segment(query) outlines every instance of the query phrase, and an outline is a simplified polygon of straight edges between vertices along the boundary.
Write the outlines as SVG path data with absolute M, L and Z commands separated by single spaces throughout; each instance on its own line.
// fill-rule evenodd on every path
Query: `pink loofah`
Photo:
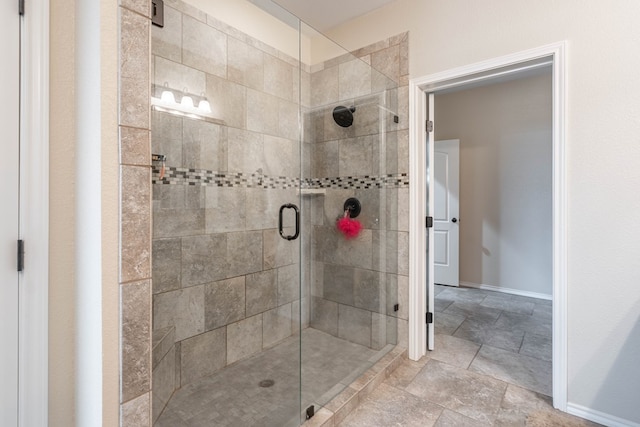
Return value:
M 352 219 L 346 216 L 341 218 L 337 221 L 337 228 L 344 234 L 347 239 L 351 239 L 357 237 L 362 228 L 361 224 L 358 220 Z

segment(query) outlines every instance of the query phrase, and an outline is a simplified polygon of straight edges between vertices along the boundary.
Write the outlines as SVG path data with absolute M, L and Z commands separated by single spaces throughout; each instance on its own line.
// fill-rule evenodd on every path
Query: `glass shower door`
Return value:
M 227 9 L 175 0 L 164 5 L 164 27 L 153 27 L 152 148 L 154 156 L 153 181 L 153 418 L 155 425 L 188 426 L 217 425 L 294 426 L 300 425 L 300 238 L 294 238 L 302 224 L 296 220 L 301 182 L 299 37 L 297 19 L 279 9 L 266 13 L 248 1 L 231 1 Z

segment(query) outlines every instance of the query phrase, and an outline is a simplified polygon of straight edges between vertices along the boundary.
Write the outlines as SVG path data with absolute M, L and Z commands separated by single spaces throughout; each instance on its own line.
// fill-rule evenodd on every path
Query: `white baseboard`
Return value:
M 475 288 L 493 291 L 516 295 L 540 299 L 548 300 L 552 300 L 552 295 L 521 290 L 510 288 L 494 286 L 494 285 L 479 284 L 470 282 L 465 282 L 461 281 L 460 284 L 462 286 Z
M 610 427 L 640 427 L 640 423 L 633 422 L 628 420 L 625 420 L 615 416 L 597 411 L 577 404 L 567 403 L 567 413 Z

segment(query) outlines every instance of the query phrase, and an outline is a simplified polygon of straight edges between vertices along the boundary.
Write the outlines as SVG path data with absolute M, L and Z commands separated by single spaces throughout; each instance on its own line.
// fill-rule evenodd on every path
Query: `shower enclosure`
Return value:
M 398 190 L 407 186 L 407 175 L 397 171 L 397 82 L 345 51 L 272 2 L 238 0 L 215 10 L 203 0 L 165 0 L 163 27 L 153 27 L 152 50 L 153 255 L 153 418 L 155 425 L 178 426 L 192 425 L 297 426 L 329 402 L 396 345 L 398 338 L 398 274 L 404 267 L 398 265 Z

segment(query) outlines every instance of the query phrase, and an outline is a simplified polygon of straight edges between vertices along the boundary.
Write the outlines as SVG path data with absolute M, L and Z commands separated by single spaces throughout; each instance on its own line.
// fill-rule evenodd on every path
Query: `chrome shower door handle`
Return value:
M 297 206 L 293 204 L 285 204 L 280 207 L 279 212 L 279 219 L 278 224 L 280 236 L 284 239 L 289 240 L 294 240 L 298 238 L 300 229 L 300 217 L 299 210 Z M 295 233 L 292 235 L 285 235 L 283 228 L 283 214 L 285 209 L 293 209 L 295 213 Z

